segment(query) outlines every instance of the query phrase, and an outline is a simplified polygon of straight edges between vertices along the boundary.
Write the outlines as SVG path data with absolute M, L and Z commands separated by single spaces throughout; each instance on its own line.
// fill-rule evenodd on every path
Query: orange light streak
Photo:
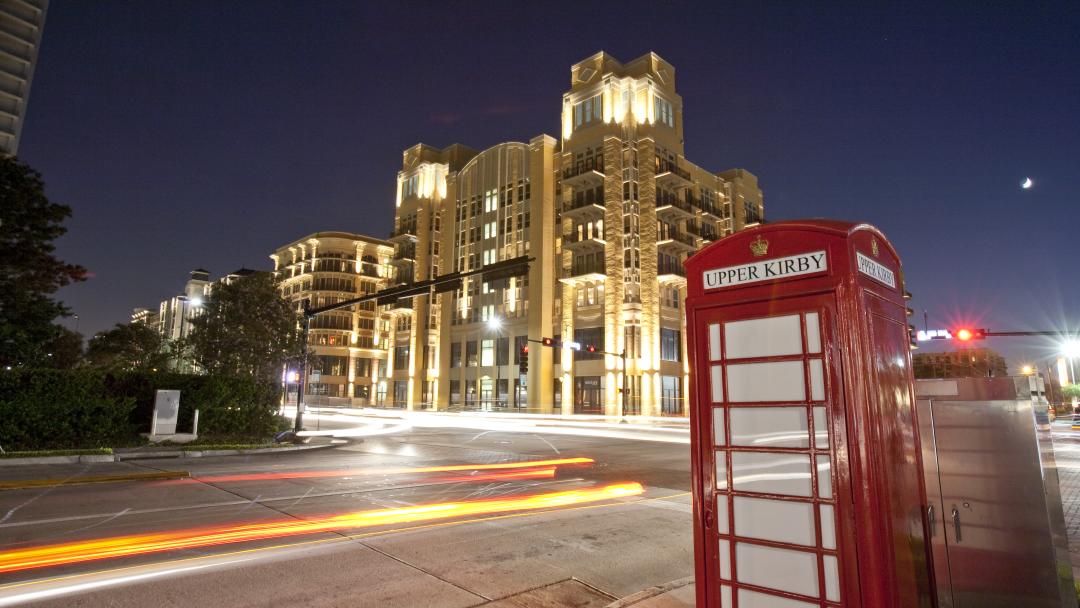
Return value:
M 404 467 L 336 470 L 326 471 L 305 471 L 203 476 L 176 481 L 185 483 L 200 482 L 226 482 L 336 477 L 435 473 L 444 472 L 499 470 L 593 464 L 595 460 L 585 457 L 490 464 L 470 464 L 423 467 Z
M 640 483 L 628 482 L 591 488 L 536 494 L 443 503 L 435 503 L 398 508 L 370 510 L 304 520 L 285 520 L 190 529 L 152 534 L 123 536 L 21 549 L 0 554 L 0 573 L 80 563 L 105 559 L 125 557 L 274 538 L 369 527 L 521 511 L 551 509 L 642 494 L 644 490 Z

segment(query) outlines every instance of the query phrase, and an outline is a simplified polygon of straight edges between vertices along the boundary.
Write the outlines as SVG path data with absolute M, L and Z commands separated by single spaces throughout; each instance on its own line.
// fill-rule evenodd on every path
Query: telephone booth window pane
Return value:
M 719 494 L 716 498 L 716 522 L 717 532 L 720 534 L 729 534 L 729 528 L 728 513 L 729 515 L 728 496 L 725 494 Z
M 826 599 L 830 601 L 840 601 L 840 595 L 837 557 L 834 556 L 824 556 L 824 560 L 823 567 L 825 583 Z
M 719 562 L 720 570 L 720 577 L 724 579 L 729 579 L 731 578 L 729 541 L 721 540 L 718 543 Z
M 722 451 L 714 452 L 715 462 L 716 486 L 717 490 L 727 490 L 727 476 L 726 453 Z
M 720 360 L 722 357 L 720 335 L 720 324 L 711 324 L 709 327 L 709 344 L 710 360 Z
M 739 608 L 794 608 L 815 607 L 818 605 L 777 596 L 769 595 L 745 589 L 739 589 L 738 594 Z
M 821 359 L 810 359 L 809 366 L 811 386 L 811 400 L 816 401 L 823 401 L 825 398 L 823 372 L 823 365 Z
M 810 458 L 807 454 L 766 452 L 732 452 L 733 490 L 811 497 L 811 481 Z
M 803 401 L 805 397 L 805 382 L 802 361 L 775 362 L 727 365 L 728 392 L 729 402 L 766 402 Z
M 722 369 L 722 365 L 713 365 L 710 370 L 710 381 L 712 401 L 715 403 L 719 403 L 723 402 L 723 392 Z
M 724 412 L 723 408 L 713 408 L 713 441 L 715 446 L 722 446 L 726 444 L 725 429 Z
M 807 347 L 807 352 L 813 354 L 821 352 L 819 317 L 818 313 L 815 312 L 811 313 L 807 313 L 805 317 L 806 323 Z
M 734 522 L 735 534 L 739 536 L 809 546 L 815 546 L 814 508 L 812 503 L 774 500 L 735 496 L 734 501 Z
M 816 554 L 803 551 L 738 542 L 736 546 L 736 558 L 738 566 L 738 581 L 768 588 L 815 597 L 819 595 Z M 740 597 L 740 607 L 744 606 Z
M 802 344 L 799 314 L 731 322 L 725 323 L 726 358 L 741 358 L 771 356 L 796 355 L 802 353 Z
M 815 435 L 815 447 L 818 449 L 828 449 L 828 426 L 826 416 L 826 412 L 824 407 L 819 406 L 813 408 Z
M 804 448 L 809 446 L 809 431 L 806 407 L 730 407 L 731 441 L 732 445 L 759 447 L 785 447 Z
M 820 504 L 822 547 L 826 549 L 836 549 L 835 532 L 835 526 L 833 509 L 832 505 L 824 504 Z
M 817 468 L 818 490 L 818 497 L 828 499 L 832 498 L 831 471 L 829 456 L 817 456 Z
M 731 587 L 727 585 L 721 585 L 721 608 L 732 608 L 732 594 Z

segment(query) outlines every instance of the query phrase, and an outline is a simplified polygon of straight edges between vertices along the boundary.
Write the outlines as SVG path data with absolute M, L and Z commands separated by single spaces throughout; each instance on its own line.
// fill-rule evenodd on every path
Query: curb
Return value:
M 115 462 L 117 455 L 103 454 L 85 454 L 83 455 L 57 456 L 37 457 L 15 458 L 4 458 L 0 459 L 0 467 L 45 464 L 73 464 L 82 463 Z
M 16 458 L 0 458 L 0 467 L 12 466 L 114 462 L 143 459 L 184 458 L 193 458 L 219 456 L 248 455 L 302 451 L 334 447 L 338 444 L 327 444 L 323 445 L 309 445 L 282 447 L 257 448 L 240 450 L 179 450 L 136 452 L 119 453 L 111 455 L 103 454 Z
M 605 608 L 625 608 L 649 599 L 685 586 L 694 584 L 695 579 L 694 575 L 648 588 L 620 599 L 607 605 Z
M 335 447 L 335 444 L 327 444 L 323 445 L 312 445 L 242 449 L 206 450 L 179 450 L 144 452 L 132 452 L 115 454 L 116 461 L 122 461 L 146 459 L 177 458 L 195 458 L 221 456 L 250 455 L 291 452 L 302 451 Z
M 113 475 L 89 476 L 82 477 L 27 480 L 8 482 L 0 482 L 0 491 L 59 486 L 64 485 L 75 485 L 132 481 L 181 479 L 190 477 L 190 473 L 186 471 L 154 471 L 154 472 Z

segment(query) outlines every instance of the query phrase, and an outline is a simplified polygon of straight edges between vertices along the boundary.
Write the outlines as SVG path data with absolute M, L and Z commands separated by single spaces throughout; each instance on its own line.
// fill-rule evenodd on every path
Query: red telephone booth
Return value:
M 899 257 L 879 230 L 865 224 L 815 220 L 783 222 L 749 229 L 719 240 L 687 260 L 691 414 L 697 605 L 717 608 L 908 607 L 935 605 L 926 531 L 925 494 L 914 405 L 907 319 Z

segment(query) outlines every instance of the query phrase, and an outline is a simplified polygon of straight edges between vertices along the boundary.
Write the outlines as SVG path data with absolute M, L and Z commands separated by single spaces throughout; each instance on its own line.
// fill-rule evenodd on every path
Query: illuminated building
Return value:
M 0 153 L 13 155 L 17 153 L 22 126 L 26 113 L 27 105 L 48 4 L 48 0 L 10 0 L 0 3 L 0 90 Z
M 713 174 L 684 158 L 682 99 L 675 90 L 675 68 L 652 52 L 624 65 L 602 51 L 572 66 L 571 89 L 563 95 L 560 139 L 541 134 L 525 142 L 503 142 L 480 152 L 458 144 L 440 150 L 420 143 L 405 151 L 397 186 L 393 260 L 395 283 L 408 283 L 526 255 L 535 258 L 527 275 L 498 286 L 467 277 L 459 290 L 401 301 L 386 308 L 392 319 L 390 330 L 392 403 L 411 408 L 472 409 L 601 414 L 686 415 L 687 363 L 682 307 L 685 294 L 683 259 L 719 237 L 763 220 L 762 194 L 754 175 L 740 168 Z M 598 353 L 530 346 L 528 375 L 519 376 L 518 356 L 526 341 L 552 337 L 597 347 Z M 625 351 L 626 405 L 621 392 Z
M 985 348 L 967 348 L 949 352 L 933 353 L 920 353 L 912 355 L 912 361 L 914 377 L 922 379 L 976 377 L 1003 377 L 1007 375 L 1007 366 L 1004 358 L 993 350 Z
M 319 380 L 308 382 L 305 401 L 310 404 L 349 404 L 354 405 L 387 404 L 385 375 L 387 354 L 385 347 L 387 321 L 372 301 L 316 316 L 310 323 L 308 371 L 319 371 Z M 394 250 L 389 242 L 365 236 L 343 232 L 319 232 L 304 237 L 277 249 L 270 257 L 283 294 L 301 312 L 304 300 L 309 300 L 313 309 L 378 291 L 386 286 L 389 269 L 388 262 Z

